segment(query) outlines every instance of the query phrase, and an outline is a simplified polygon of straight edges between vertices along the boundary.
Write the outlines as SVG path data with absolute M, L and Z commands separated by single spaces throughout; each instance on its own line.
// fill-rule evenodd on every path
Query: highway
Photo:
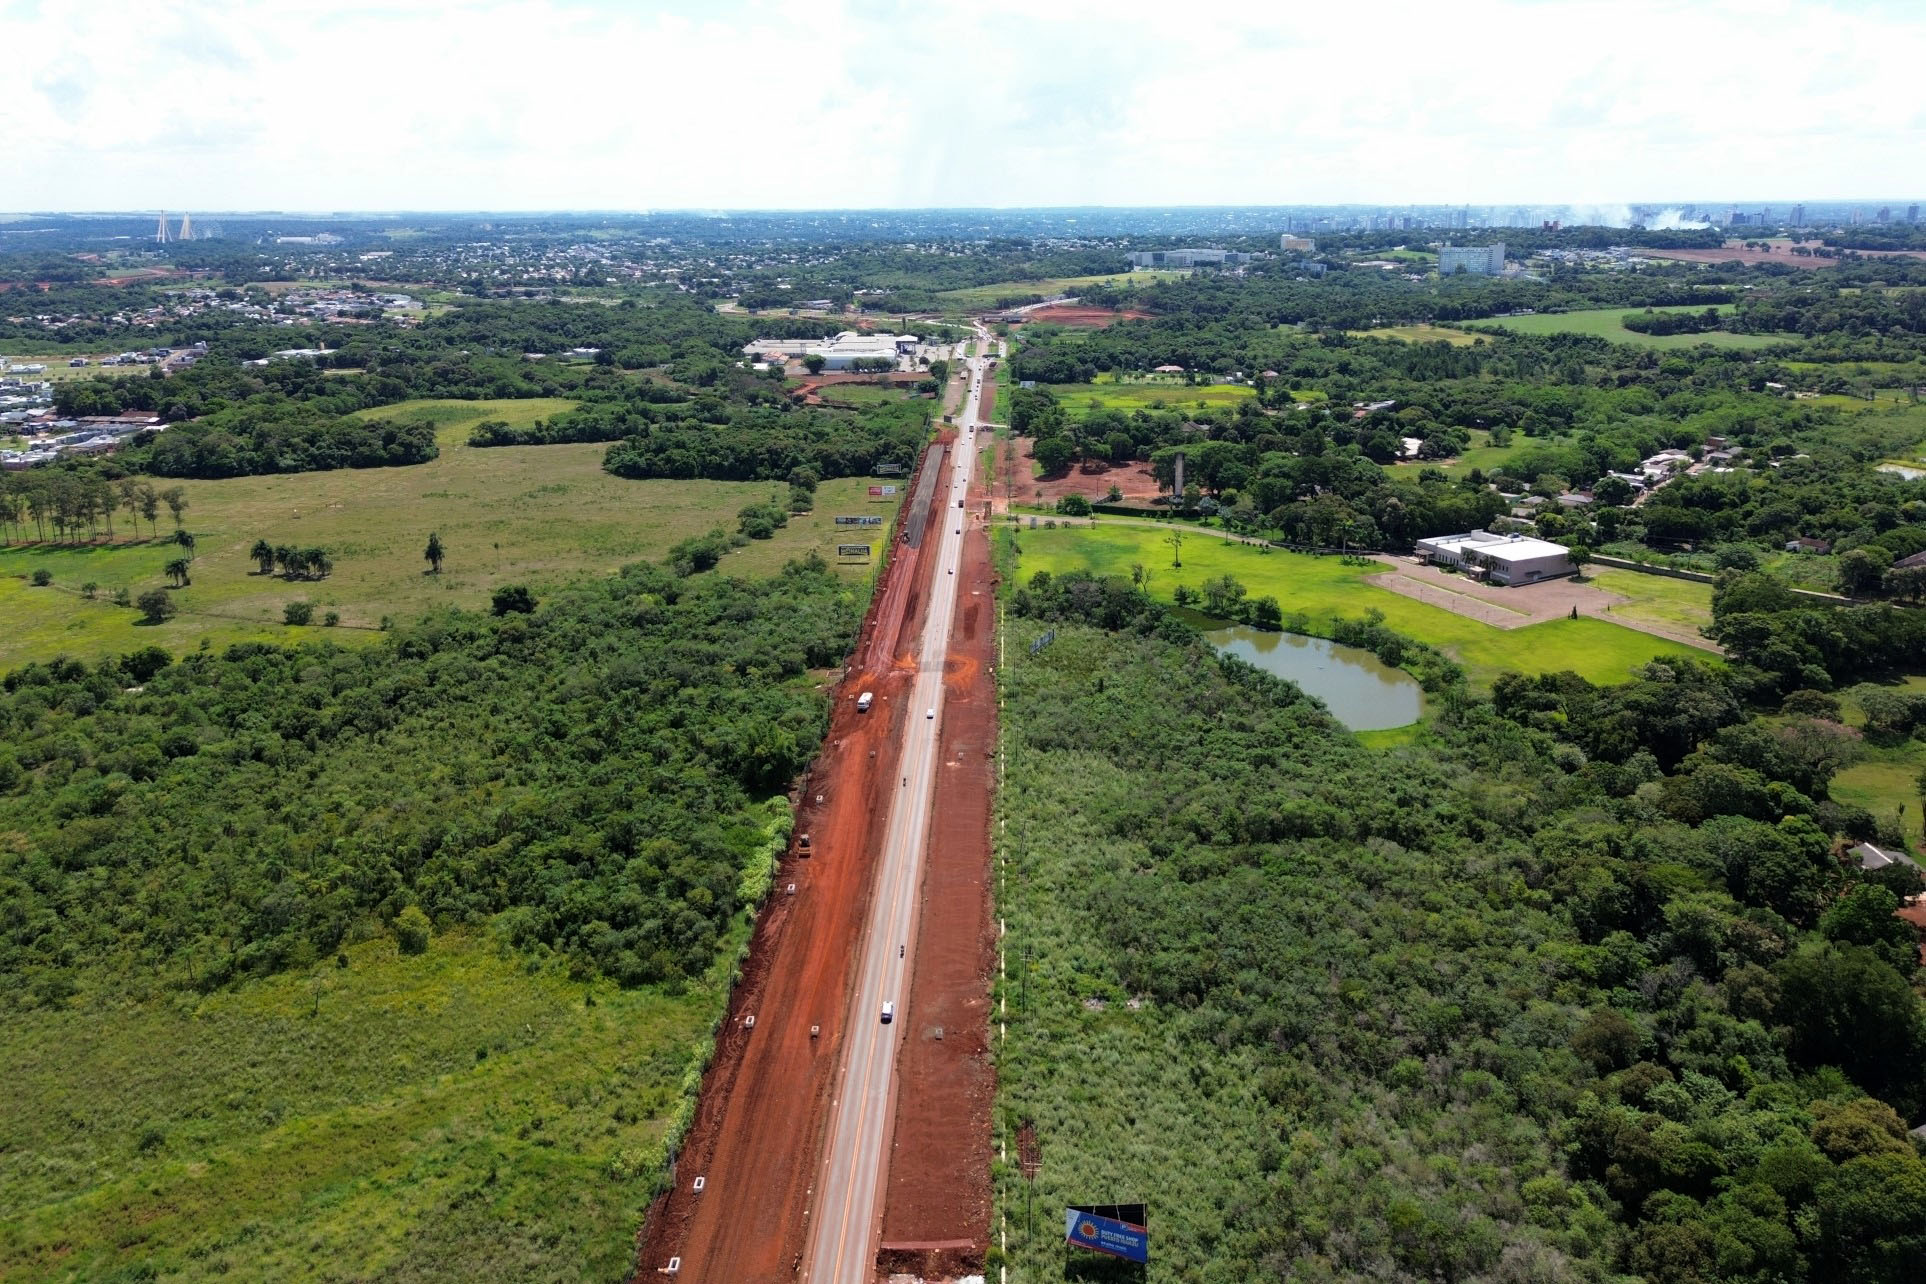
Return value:
M 893 1119 L 897 1041 L 911 1037 L 917 1015 L 907 1007 L 915 953 L 916 915 L 943 713 L 944 668 L 956 602 L 965 513 L 957 502 L 966 497 L 978 451 L 975 428 L 982 420 L 981 391 L 987 355 L 969 359 L 970 388 L 963 402 L 946 480 L 939 480 L 924 546 L 935 554 L 929 601 L 909 706 L 896 712 L 904 724 L 899 785 L 890 811 L 861 960 L 847 1018 L 844 1059 L 837 1076 L 829 1130 L 811 1208 L 804 1277 L 813 1284 L 871 1284 L 881 1220 L 883 1181 Z M 979 346 L 987 353 L 992 337 L 979 325 Z M 893 1021 L 881 1020 L 884 1003 L 894 1005 Z

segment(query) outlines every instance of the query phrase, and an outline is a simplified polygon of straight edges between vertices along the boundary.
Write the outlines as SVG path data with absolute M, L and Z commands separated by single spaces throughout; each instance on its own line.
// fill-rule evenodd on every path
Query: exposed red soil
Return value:
M 946 510 L 941 520 L 966 520 L 957 609 L 949 634 L 938 772 L 919 908 L 915 965 L 907 1010 L 915 1022 L 898 1054 L 896 1112 L 886 1187 L 879 1267 L 933 1278 L 980 1269 L 989 1234 L 992 1106 L 995 1086 L 989 1043 L 989 980 L 994 963 L 994 938 L 989 897 L 989 831 L 996 743 L 995 648 L 995 582 L 988 537 L 989 478 L 979 474 L 973 481 L 969 511 Z
M 823 399 L 820 392 L 823 387 L 837 384 L 914 385 L 929 377 L 926 372 L 853 373 L 825 373 L 807 376 L 791 393 L 791 397 L 807 404 L 822 404 Z
M 1039 308 L 1025 314 L 1027 321 L 1049 323 L 1081 328 L 1104 328 L 1119 321 L 1148 319 L 1149 314 L 1138 310 L 1123 310 L 1065 304 Z
M 1154 473 L 1147 461 L 1134 461 L 1126 464 L 1090 463 L 1073 464 L 1065 473 L 1034 479 L 1033 438 L 1017 438 L 1014 471 L 1016 503 L 1037 503 L 1039 490 L 1043 491 L 1042 502 L 1049 506 L 1066 495 L 1077 494 L 1095 502 L 1104 502 L 1113 484 L 1120 490 L 1124 501 L 1149 501 L 1160 493 Z
M 1659 249 L 1639 248 L 1634 252 L 1644 257 L 1703 263 L 1728 263 L 1737 262 L 1749 265 L 1771 263 L 1806 269 L 1816 269 L 1837 266 L 1838 259 L 1796 255 L 1786 250 L 1775 250 L 1767 252 L 1733 245 L 1717 249 Z
M 901 724 L 915 666 L 897 651 L 916 635 L 910 628 L 936 559 L 906 548 L 899 539 L 836 698 L 828 738 L 801 786 L 795 832 L 812 836 L 810 856 L 793 847 L 778 869 L 772 898 L 761 913 L 703 1085 L 695 1118 L 673 1171 L 673 1185 L 650 1209 L 638 1238 L 636 1284 L 653 1280 L 673 1256 L 683 1258 L 684 1278 L 745 1283 L 793 1280 L 801 1258 L 853 975 L 888 809 L 882 804 L 897 766 Z M 855 711 L 855 696 L 865 689 L 877 694 L 869 714 Z M 940 466 L 943 450 L 932 448 L 922 467 Z M 691 1190 L 696 1176 L 707 1178 L 702 1195 Z M 754 1030 L 744 1029 L 745 1017 L 758 1017 Z
M 986 422 L 995 420 L 995 403 L 997 388 L 997 374 L 993 371 L 985 375 L 983 382 L 984 386 L 979 405 L 990 408 L 984 416 Z

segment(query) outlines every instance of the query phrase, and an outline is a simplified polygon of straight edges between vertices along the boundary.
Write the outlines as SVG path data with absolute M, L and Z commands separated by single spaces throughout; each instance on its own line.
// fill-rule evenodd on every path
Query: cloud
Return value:
M 1382 3 L 1361 23 L 1355 7 L 1114 2 L 819 0 L 806 7 L 606 0 L 349 0 L 318 8 L 261 0 L 124 0 L 57 6 L 0 1 L 10 48 L 34 51 L 34 71 L 0 102 L 0 129 L 10 141 L 8 203 L 27 208 L 501 209 L 1388 202 L 1571 203 L 1872 195 L 1919 145 L 1911 55 L 1926 44 L 1926 11 L 1803 0 L 1708 0 L 1687 10 L 1663 0 L 1463 0 L 1457 5 Z

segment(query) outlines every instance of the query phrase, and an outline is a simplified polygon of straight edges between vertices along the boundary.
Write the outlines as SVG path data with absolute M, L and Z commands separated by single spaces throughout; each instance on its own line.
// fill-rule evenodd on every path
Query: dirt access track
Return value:
M 1098 307 L 1061 304 L 1041 307 L 1025 313 L 1025 322 L 1046 323 L 1076 328 L 1103 328 L 1121 321 L 1148 319 L 1150 314 L 1135 310 L 1120 310 Z
M 836 695 L 825 746 L 800 785 L 795 842 L 780 866 L 724 1019 L 689 1134 L 672 1173 L 673 1185 L 650 1209 L 639 1237 L 635 1284 L 658 1280 L 672 1258 L 681 1258 L 682 1279 L 748 1284 L 794 1280 L 801 1262 L 848 1007 L 888 806 L 915 669 L 914 657 L 937 558 L 901 539 L 914 505 L 904 505 L 892 558 Z M 889 1202 L 903 1202 L 915 1227 L 938 1224 L 931 1211 L 939 1200 L 972 1208 L 981 1226 L 973 1254 L 948 1246 L 947 1253 L 980 1261 L 989 1226 L 988 1086 L 971 1089 L 983 1102 L 969 1177 L 958 1176 L 963 1162 L 945 1146 L 925 1182 L 923 1166 L 899 1148 L 889 1175 Z M 971 1047 L 966 1021 L 948 1016 L 973 996 L 983 1001 L 988 972 L 954 987 L 920 949 L 911 1009 L 957 1020 L 958 1051 Z M 957 953 L 942 913 L 924 918 L 932 958 Z M 988 874 L 987 784 L 977 841 L 979 899 Z M 952 889 L 959 875 L 948 858 L 931 862 L 923 897 L 940 877 Z M 918 478 L 944 466 L 948 437 L 926 452 Z M 918 1113 L 918 1083 L 905 1080 L 898 1120 Z M 930 1071 L 931 1089 L 953 1099 L 957 1075 Z M 931 829 L 938 852 L 963 851 L 941 823 Z M 976 615 L 960 610 L 987 639 L 988 592 Z M 978 1050 L 987 1045 L 987 1000 L 978 1003 Z M 876 694 L 871 712 L 858 713 L 855 698 L 865 689 Z M 958 754 L 947 729 L 941 753 L 947 762 Z M 946 714 L 946 726 L 970 727 L 972 718 Z M 953 509 L 928 514 L 935 523 L 961 516 Z M 987 1077 L 987 1061 L 978 1054 L 969 1068 Z M 959 1181 L 981 1194 L 962 1201 Z M 987 689 L 990 678 L 985 665 L 976 681 Z M 953 682 L 945 699 L 963 699 Z M 977 910 L 987 932 L 988 904 Z M 947 1242 L 967 1236 L 945 1230 Z M 919 1060 L 906 1072 L 925 1073 Z M 979 699 L 993 712 L 993 695 Z

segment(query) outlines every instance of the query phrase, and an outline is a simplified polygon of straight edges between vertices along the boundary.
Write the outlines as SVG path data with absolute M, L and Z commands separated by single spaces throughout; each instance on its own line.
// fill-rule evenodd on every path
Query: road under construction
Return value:
M 733 996 L 670 1189 L 651 1209 L 640 1240 L 636 1278 L 711 1281 L 807 1280 L 819 1284 L 875 1280 L 880 1264 L 939 1273 L 980 1262 L 988 1231 L 990 1071 L 987 1056 L 989 779 L 996 732 L 989 665 L 994 601 L 983 486 L 974 473 L 992 396 L 988 334 L 980 329 L 958 420 L 926 452 L 900 523 L 895 549 L 836 697 L 828 739 L 800 789 L 797 830 L 811 836 L 785 859 Z M 876 697 L 867 713 L 856 708 L 862 691 Z

